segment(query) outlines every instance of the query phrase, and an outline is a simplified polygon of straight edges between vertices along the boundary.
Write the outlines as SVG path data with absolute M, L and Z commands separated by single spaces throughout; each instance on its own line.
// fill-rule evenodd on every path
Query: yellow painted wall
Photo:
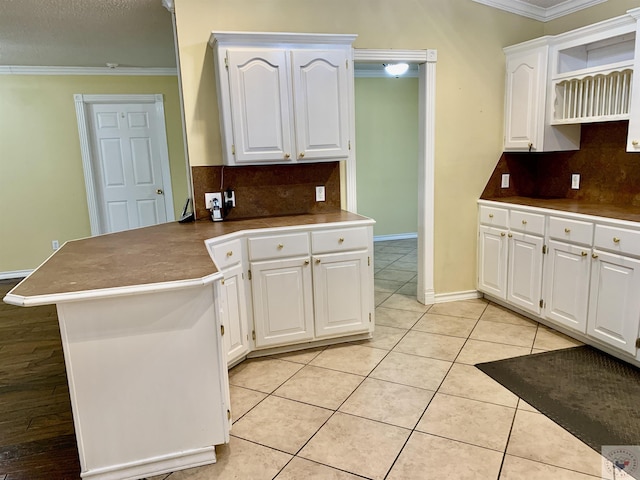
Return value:
M 61 245 L 68 240 L 89 236 L 90 230 L 76 115 L 73 94 L 143 94 L 164 94 L 172 185 L 176 215 L 180 213 L 182 205 L 188 194 L 179 102 L 177 78 L 169 76 L 80 76 L 0 75 L 0 219 L 0 273 L 35 268 L 52 253 L 51 240 L 58 239 Z
M 418 93 L 419 87 L 417 78 L 355 78 L 355 104 L 357 159 L 357 203 L 359 213 L 376 219 L 374 235 L 417 233 L 418 197 Z
M 196 165 L 221 164 L 220 140 L 212 55 L 207 43 L 212 30 L 243 31 L 283 31 L 358 34 L 355 48 L 396 49 L 438 49 L 437 67 L 435 201 L 435 293 L 457 292 L 476 289 L 476 203 L 501 153 L 504 85 L 504 62 L 502 47 L 543 35 L 543 27 L 541 23 L 465 0 L 176 0 L 177 29 L 184 95 L 187 136 L 191 164 Z

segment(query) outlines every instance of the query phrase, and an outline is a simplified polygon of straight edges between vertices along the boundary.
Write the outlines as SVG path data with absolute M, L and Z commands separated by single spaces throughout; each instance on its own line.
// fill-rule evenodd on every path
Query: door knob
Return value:
M 158 195 L 162 195 L 164 193 L 162 189 L 157 189 L 156 192 Z

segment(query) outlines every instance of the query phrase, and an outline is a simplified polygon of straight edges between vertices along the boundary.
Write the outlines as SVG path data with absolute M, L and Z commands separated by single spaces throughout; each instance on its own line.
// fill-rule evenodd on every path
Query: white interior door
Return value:
M 162 95 L 89 95 L 75 94 L 75 100 L 92 236 L 167 222 L 175 219 L 172 193 L 163 99 Z
M 159 145 L 156 137 L 155 112 L 155 104 L 128 104 L 93 104 L 89 106 L 91 122 L 94 154 L 93 158 L 97 193 L 101 200 L 99 208 L 103 233 L 114 232 L 166 222 L 167 216 L 164 198 L 164 185 L 161 172 Z

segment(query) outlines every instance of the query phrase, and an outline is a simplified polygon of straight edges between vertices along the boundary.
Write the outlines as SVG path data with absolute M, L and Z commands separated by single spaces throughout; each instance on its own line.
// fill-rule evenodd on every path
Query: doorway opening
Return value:
M 418 257 L 417 300 L 424 304 L 435 303 L 434 276 L 434 178 L 435 156 L 435 82 L 437 55 L 437 50 L 376 50 L 356 49 L 354 55 L 355 62 L 373 64 L 404 62 L 418 65 L 418 233 Z M 348 210 L 357 212 L 356 162 L 350 162 L 346 167 L 346 205 Z M 355 125 L 351 124 L 354 132 Z

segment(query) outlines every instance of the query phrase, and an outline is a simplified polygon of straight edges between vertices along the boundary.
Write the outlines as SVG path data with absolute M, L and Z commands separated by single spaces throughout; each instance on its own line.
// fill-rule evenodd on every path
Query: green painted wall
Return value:
M 163 94 L 175 211 L 177 216 L 188 194 L 179 102 L 177 77 L 165 76 L 72 76 L 0 75 L 0 219 L 0 272 L 8 272 L 35 268 L 52 253 L 51 241 L 55 239 L 62 243 L 68 240 L 90 236 L 90 230 L 78 131 L 73 94 Z
M 358 212 L 375 219 L 374 235 L 385 235 L 411 233 L 417 232 L 418 181 L 418 78 L 355 78 L 355 89 L 357 174 L 357 190 Z

